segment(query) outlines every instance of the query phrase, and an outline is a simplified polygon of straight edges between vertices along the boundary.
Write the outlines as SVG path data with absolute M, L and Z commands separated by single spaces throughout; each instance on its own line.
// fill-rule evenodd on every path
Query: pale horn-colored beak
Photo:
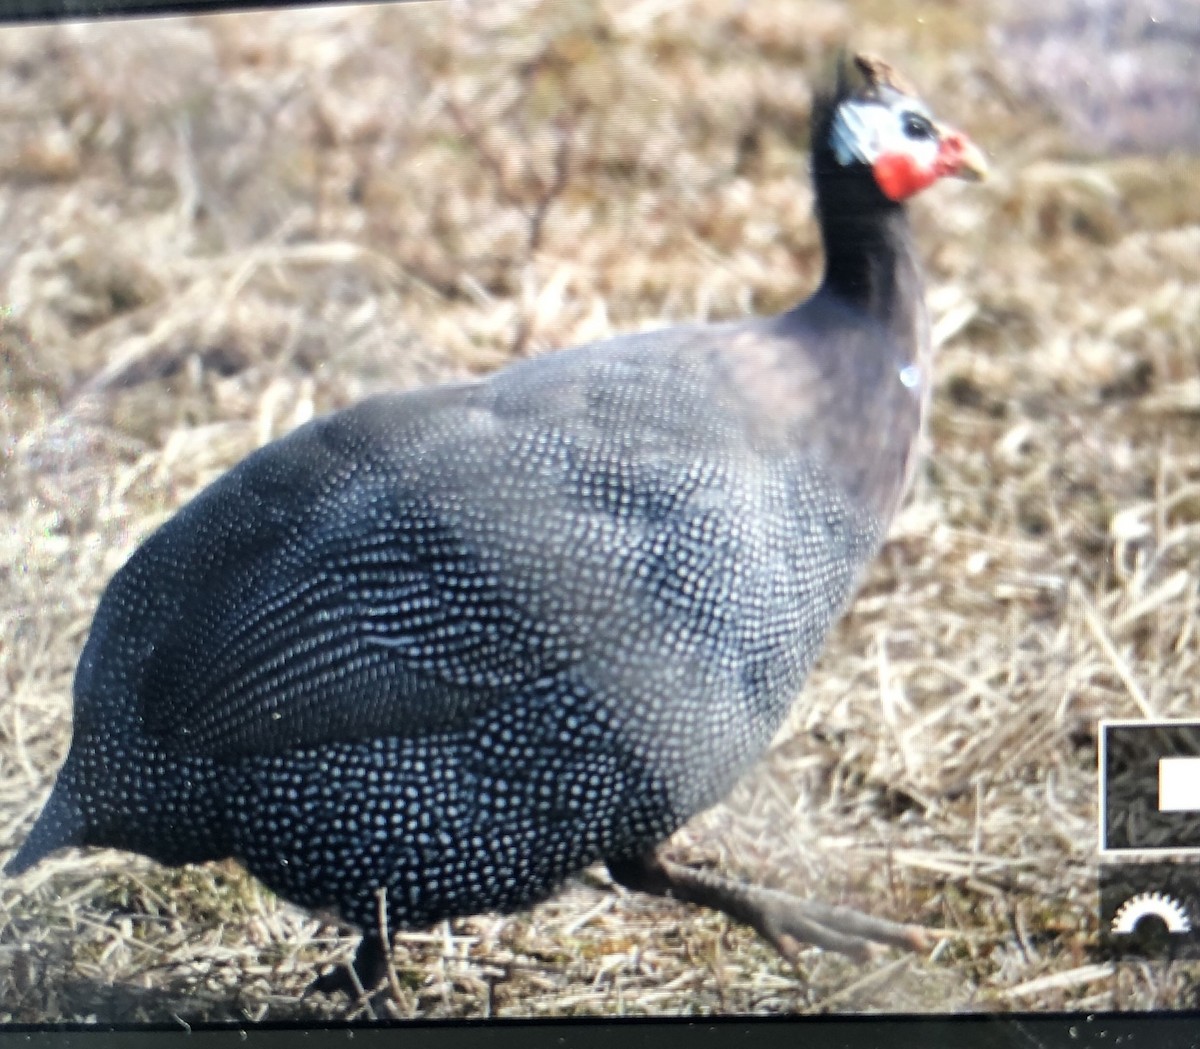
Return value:
M 940 126 L 936 128 L 940 143 L 938 158 L 936 162 L 938 173 L 941 177 L 955 177 L 973 181 L 983 181 L 988 177 L 989 167 L 986 157 L 982 150 L 962 133 L 950 128 Z

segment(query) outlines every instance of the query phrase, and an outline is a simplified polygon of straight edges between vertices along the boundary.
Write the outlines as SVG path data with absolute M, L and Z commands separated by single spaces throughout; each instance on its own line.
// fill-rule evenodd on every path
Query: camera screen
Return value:
M 1199 16 L 1188 0 L 1004 0 L 910 4 L 712 0 L 450 0 L 16 23 L 0 28 L 0 861 L 0 1024 L 163 1024 L 574 1017 L 1146 1012 L 1195 1008 L 1200 950 L 1200 141 Z

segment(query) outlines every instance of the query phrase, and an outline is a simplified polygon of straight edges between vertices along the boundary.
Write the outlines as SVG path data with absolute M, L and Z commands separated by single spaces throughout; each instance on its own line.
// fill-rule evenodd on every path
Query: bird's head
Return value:
M 835 92 L 824 101 L 823 146 L 832 162 L 846 172 L 866 169 L 881 193 L 892 202 L 902 202 L 942 178 L 951 177 L 980 180 L 986 176 L 987 164 L 983 153 L 964 134 L 937 122 L 912 88 L 886 63 L 872 56 L 857 54 L 841 60 Z

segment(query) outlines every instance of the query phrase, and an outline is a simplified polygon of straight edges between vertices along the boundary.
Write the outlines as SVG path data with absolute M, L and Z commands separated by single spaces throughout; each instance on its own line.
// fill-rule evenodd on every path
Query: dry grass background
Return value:
M 101 587 L 141 539 L 195 491 L 259 444 L 364 394 L 494 369 L 511 358 L 643 326 L 783 309 L 811 289 L 821 268 L 803 156 L 813 76 L 843 37 L 889 56 L 993 155 L 997 177 L 985 187 L 942 185 L 914 206 L 941 353 L 929 462 L 857 604 L 834 638 L 776 748 L 726 805 L 696 820 L 672 844 L 677 857 L 953 931 L 931 957 L 893 957 L 867 967 L 813 950 L 794 969 L 722 917 L 614 891 L 593 871 L 529 914 L 475 918 L 397 940 L 395 984 L 376 1016 L 447 1016 L 1196 1006 L 1195 965 L 1114 966 L 1095 960 L 1095 719 L 1200 713 L 1200 203 L 1192 155 L 1096 155 L 1021 77 L 1020 34 L 995 33 L 972 0 L 909 5 L 703 0 L 449 2 L 0 30 L 0 516 L 0 851 L 14 847 L 35 814 L 69 740 L 70 680 Z M 348 954 L 354 941 L 273 898 L 230 864 L 170 871 L 125 854 L 68 852 L 0 888 L 0 1020 L 362 1017 L 362 1007 L 300 994 L 319 964 Z

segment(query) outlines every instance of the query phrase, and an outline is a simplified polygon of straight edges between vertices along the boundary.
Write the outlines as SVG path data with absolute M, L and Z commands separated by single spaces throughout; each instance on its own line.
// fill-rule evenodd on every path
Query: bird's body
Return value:
M 270 886 L 308 906 L 335 907 L 360 925 L 369 917 L 342 897 L 376 907 L 373 893 L 343 887 L 343 877 L 387 887 L 396 924 L 421 924 L 452 914 L 520 907 L 589 862 L 651 846 L 726 793 L 775 732 L 881 531 L 879 516 L 850 498 L 821 461 L 786 441 L 786 420 L 763 417 L 748 431 L 732 376 L 718 379 L 709 355 L 732 340 L 768 337 L 769 325 L 751 324 L 630 337 L 541 358 L 478 383 L 378 398 L 310 425 L 257 453 L 206 491 L 144 544 L 108 587 L 79 666 L 76 725 L 115 728 L 104 751 L 73 756 L 59 781 L 78 783 L 95 839 L 177 863 L 235 855 Z M 916 411 L 914 394 L 892 375 L 893 394 Z
M 75 740 L 44 814 L 9 869 L 21 870 L 62 844 L 116 845 L 173 864 L 233 856 L 281 896 L 374 930 L 383 889 L 389 927 L 420 926 L 454 915 L 521 909 L 594 860 L 629 870 L 686 820 L 721 799 L 771 741 L 897 507 L 910 475 L 927 387 L 927 324 L 902 209 L 871 200 L 873 210 L 824 208 L 830 274 L 815 297 L 783 316 L 630 335 L 518 363 L 484 380 L 377 398 L 308 425 L 257 452 L 201 493 L 139 548 L 106 590 L 75 677 Z

